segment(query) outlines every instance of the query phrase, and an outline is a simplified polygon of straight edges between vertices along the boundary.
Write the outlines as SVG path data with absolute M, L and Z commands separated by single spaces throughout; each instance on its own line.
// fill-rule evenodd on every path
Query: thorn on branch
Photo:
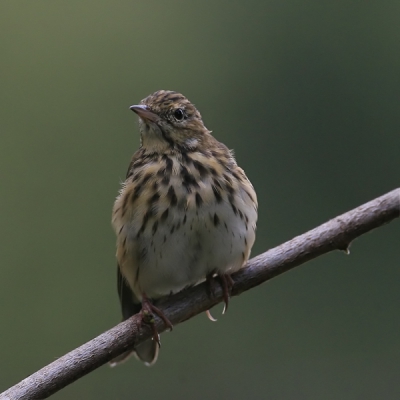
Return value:
M 351 242 L 347 244 L 343 244 L 338 246 L 338 250 L 344 252 L 346 255 L 350 255 L 350 248 Z

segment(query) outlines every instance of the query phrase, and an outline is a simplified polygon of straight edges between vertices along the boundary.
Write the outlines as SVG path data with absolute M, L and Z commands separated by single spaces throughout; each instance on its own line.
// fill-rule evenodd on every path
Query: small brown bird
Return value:
M 124 320 L 141 311 L 144 322 L 153 313 L 159 315 L 167 325 L 172 325 L 150 301 L 178 291 L 215 276 L 219 277 L 223 288 L 226 306 L 232 281 L 231 274 L 241 268 L 247 261 L 254 242 L 257 217 L 257 197 L 252 185 L 241 168 L 237 164 L 232 153 L 226 146 L 215 139 L 204 125 L 200 113 L 189 100 L 177 92 L 160 90 L 142 100 L 140 104 L 129 107 L 139 116 L 139 126 L 141 137 L 141 146 L 133 156 L 124 182 L 114 205 L 112 221 L 117 237 L 118 289 Z M 139 359 L 150 365 L 156 361 L 159 347 L 158 334 L 153 338 L 135 347 L 134 351 Z M 127 353 L 114 360 L 112 366 L 127 357 Z

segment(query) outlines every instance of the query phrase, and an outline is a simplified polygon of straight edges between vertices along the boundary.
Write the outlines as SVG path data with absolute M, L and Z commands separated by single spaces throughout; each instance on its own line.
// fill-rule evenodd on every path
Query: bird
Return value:
M 131 159 L 125 180 L 115 201 L 112 214 L 112 224 L 117 236 L 117 270 L 118 292 L 124 321 L 139 312 L 144 323 L 151 323 L 154 313 L 162 318 L 167 327 L 172 328 L 172 324 L 155 305 L 153 301 L 204 281 L 218 279 L 223 289 L 226 310 L 233 281 L 230 275 L 245 266 L 255 239 L 258 203 L 255 190 L 244 172 L 237 164 L 233 152 L 215 138 L 205 126 L 199 111 L 185 96 L 175 91 L 159 90 L 129 108 L 139 116 L 140 146 Z M 111 361 L 113 366 L 126 359 L 132 353 L 149 367 L 157 361 L 160 343 L 158 334 L 155 330 L 153 337 Z

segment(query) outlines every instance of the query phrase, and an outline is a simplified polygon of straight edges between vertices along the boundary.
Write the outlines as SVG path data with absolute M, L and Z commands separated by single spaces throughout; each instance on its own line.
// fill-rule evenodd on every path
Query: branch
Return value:
M 233 297 L 303 263 L 333 250 L 343 250 L 347 252 L 350 244 L 355 238 L 400 216 L 400 189 L 396 189 L 357 208 L 333 219 L 318 227 L 250 260 L 246 267 L 233 275 L 235 283 L 232 289 Z M 151 328 L 145 326 L 140 327 L 138 317 L 134 316 L 123 322 L 36 372 L 1 394 L 0 400 L 11 399 L 44 399 L 76 380 L 92 371 L 133 346 L 134 343 L 140 343 L 152 336 Z M 222 300 L 222 289 L 215 286 L 215 296 L 210 298 L 206 285 L 202 283 L 163 300 L 157 303 L 171 322 L 175 325 L 211 308 Z M 161 320 L 156 317 L 156 327 L 160 333 L 165 329 Z

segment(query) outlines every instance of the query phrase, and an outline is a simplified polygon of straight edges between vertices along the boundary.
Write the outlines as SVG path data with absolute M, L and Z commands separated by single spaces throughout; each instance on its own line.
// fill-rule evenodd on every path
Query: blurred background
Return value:
M 110 225 L 112 205 L 133 152 L 139 147 L 137 119 L 128 107 L 158 89 L 182 91 L 200 110 L 206 125 L 220 141 L 234 149 L 238 160 L 258 191 L 259 209 L 258 237 L 252 255 L 262 252 L 399 186 L 400 3 L 395 0 L 368 2 L 338 0 L 334 2 L 282 0 L 212 1 L 108 1 L 82 0 L 41 2 L 3 0 L 0 4 L 1 100 L 0 115 L 0 315 L 2 324 L 0 346 L 0 387 L 1 391 L 121 321 L 116 289 L 115 236 Z M 162 336 L 163 346 L 157 365 L 148 369 L 134 359 L 115 370 L 105 365 L 52 397 L 56 399 L 205 399 L 398 399 L 400 395 L 399 239 L 400 225 L 399 220 L 353 242 L 350 256 L 338 252 L 323 256 L 232 300 L 229 313 L 214 324 L 202 314 Z

